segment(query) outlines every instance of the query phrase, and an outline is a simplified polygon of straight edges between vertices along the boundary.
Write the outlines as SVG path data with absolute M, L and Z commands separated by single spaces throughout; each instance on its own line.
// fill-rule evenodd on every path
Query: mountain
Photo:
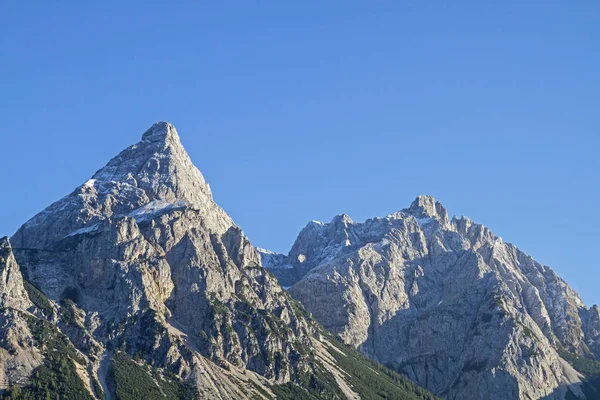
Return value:
M 173 125 L 160 121 L 144 133 L 140 142 L 121 152 L 79 187 L 26 222 L 10 239 L 2 239 L 0 250 L 2 272 L 0 314 L 0 388 L 6 398 L 117 399 L 253 399 L 434 398 L 430 394 L 398 374 L 372 362 L 336 341 L 280 286 L 276 278 L 261 266 L 261 257 L 228 215 L 214 202 L 210 188 L 188 156 Z
M 343 341 L 372 359 L 406 375 L 435 394 L 448 399 L 530 399 L 599 398 L 600 388 L 600 322 L 598 307 L 586 308 L 579 296 L 547 266 L 542 265 L 483 226 L 465 217 L 451 219 L 441 203 L 428 196 L 419 196 L 409 208 L 382 218 L 373 218 L 362 223 L 354 222 L 346 215 L 338 215 L 329 223 L 311 222 L 301 231 L 288 255 L 263 253 L 263 262 L 319 322 Z

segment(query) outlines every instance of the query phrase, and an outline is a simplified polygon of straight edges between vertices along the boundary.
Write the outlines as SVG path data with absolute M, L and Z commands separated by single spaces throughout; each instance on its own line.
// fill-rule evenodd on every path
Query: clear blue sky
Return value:
M 384 1 L 297 1 L 179 2 L 175 5 L 164 2 L 1 2 L 0 7 L 0 87 L 2 192 L 0 198 L 0 235 L 12 234 L 21 223 L 86 180 L 111 157 L 140 138 L 143 131 L 157 120 L 167 120 L 176 125 L 186 148 L 211 185 L 215 197 L 257 245 L 286 253 L 299 230 L 311 219 L 328 221 L 337 213 L 347 213 L 356 220 L 385 215 L 408 206 L 417 194 L 430 194 L 440 199 L 452 214 L 469 216 L 556 270 L 590 303 L 600 303 L 600 209 L 598 205 L 600 169 L 600 4 L 597 0 L 566 1 L 466 1 L 462 2 Z

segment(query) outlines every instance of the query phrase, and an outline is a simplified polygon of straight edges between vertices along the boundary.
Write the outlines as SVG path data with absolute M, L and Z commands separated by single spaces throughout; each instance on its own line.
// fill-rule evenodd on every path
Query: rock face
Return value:
M 548 267 L 540 264 L 514 246 L 497 237 L 487 228 L 464 217 L 450 219 L 441 203 L 428 196 L 420 196 L 409 208 L 382 218 L 374 218 L 362 223 L 353 222 L 347 215 L 336 216 L 330 223 L 311 222 L 301 231 L 288 256 L 268 254 L 270 268 L 301 302 L 323 326 L 374 360 L 397 369 L 436 394 L 449 399 L 564 399 L 567 393 L 583 396 L 580 375 L 558 353 L 600 359 L 598 343 L 600 324 L 598 308 L 587 309 L 577 294 Z
M 234 222 L 213 200 L 210 188 L 185 151 L 174 127 L 161 121 L 144 133 L 141 141 L 123 151 L 86 182 L 24 224 L 11 239 L 15 256 L 28 281 L 49 299 L 45 316 L 64 332 L 81 353 L 77 359 L 86 366 L 83 380 L 89 383 L 89 395 L 101 397 L 99 385 L 107 396 L 125 397 L 114 382 L 128 356 L 134 356 L 137 363 L 159 368 L 192 385 L 198 398 L 224 399 L 263 398 L 284 385 L 304 385 L 302 390 L 317 390 L 331 398 L 342 398 L 334 393 L 353 391 L 338 376 L 351 376 L 325 360 L 332 357 L 315 351 L 316 345 L 326 348 L 318 326 L 278 283 L 275 277 L 260 265 L 261 257 Z M 3 307 L 26 307 L 28 300 L 17 277 L 15 258 L 10 254 L 2 276 Z M 320 379 L 330 380 L 326 386 Z M 53 307 L 59 310 L 55 317 Z
M 33 338 L 23 314 L 27 313 L 33 305 L 30 301 L 24 286 L 20 269 L 15 260 L 8 238 L 0 238 L 0 245 L 0 383 L 0 390 L 13 385 L 26 384 L 33 370 L 40 365 L 42 357 L 34 344 Z
M 24 286 L 20 269 L 14 257 L 9 240 L 5 237 L 0 239 L 0 308 L 3 309 L 9 308 L 24 311 L 32 306 Z

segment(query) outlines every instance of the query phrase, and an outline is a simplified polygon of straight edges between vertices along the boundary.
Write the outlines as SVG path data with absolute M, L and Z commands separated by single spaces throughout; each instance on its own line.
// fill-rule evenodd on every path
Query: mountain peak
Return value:
M 146 142 L 158 142 L 175 141 L 179 142 L 179 137 L 175 128 L 171 123 L 164 121 L 159 121 L 152 125 L 142 136 L 142 140 Z
M 146 179 L 159 180 L 171 179 L 168 173 L 184 173 L 195 168 L 181 142 L 174 126 L 168 122 L 161 121 L 154 124 L 143 133 L 141 141 L 129 147 L 108 162 L 106 166 L 96 172 L 92 179 L 103 181 L 127 181 L 131 175 L 147 174 Z M 203 185 L 205 181 L 200 175 L 199 179 Z M 177 168 L 172 167 L 177 164 Z
M 436 201 L 432 196 L 426 195 L 419 195 L 413 202 L 409 208 L 404 210 L 417 218 L 432 218 L 440 220 L 444 226 L 449 225 L 449 219 L 447 211 L 440 201 Z
M 353 221 L 349 215 L 345 214 L 338 214 L 332 219 L 331 223 L 335 225 L 341 224 L 345 225 L 353 223 Z
M 82 229 L 92 229 L 107 218 L 141 215 L 145 218 L 163 213 L 188 207 L 197 210 L 213 231 L 223 233 L 233 225 L 233 221 L 213 200 L 211 191 L 202 174 L 194 165 L 187 152 L 181 143 L 175 127 L 167 122 L 157 122 L 144 132 L 140 141 L 122 151 L 73 192 L 45 209 L 22 226 L 12 239 L 14 247 L 44 248 L 51 247 L 53 243 L 65 237 L 82 232 Z M 48 230 L 43 227 L 52 226 L 56 229 Z
M 114 182 L 121 182 L 142 189 L 151 201 L 156 200 L 164 200 L 175 203 L 182 200 L 196 208 L 202 208 L 213 201 L 210 189 L 199 170 L 194 166 L 187 152 L 181 143 L 177 132 L 174 126 L 168 122 L 162 121 L 156 123 L 145 131 L 140 142 L 126 149 L 111 160 L 93 176 L 93 180 L 107 183 Z

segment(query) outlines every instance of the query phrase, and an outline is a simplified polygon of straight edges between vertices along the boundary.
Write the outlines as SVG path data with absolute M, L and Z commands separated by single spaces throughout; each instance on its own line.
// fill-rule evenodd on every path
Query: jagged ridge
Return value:
M 587 357 L 598 358 L 598 307 L 587 309 L 577 294 L 549 268 L 540 264 L 511 244 L 506 243 L 483 226 L 463 217 L 450 220 L 444 206 L 429 196 L 419 196 L 409 208 L 382 218 L 374 218 L 361 223 L 354 222 L 346 215 L 337 216 L 329 223 L 310 222 L 300 233 L 288 256 L 268 254 L 273 272 L 324 326 L 371 358 L 403 372 L 435 393 L 448 398 L 482 399 L 487 398 L 564 398 L 567 392 L 583 395 L 580 375 L 559 355 L 562 350 Z

